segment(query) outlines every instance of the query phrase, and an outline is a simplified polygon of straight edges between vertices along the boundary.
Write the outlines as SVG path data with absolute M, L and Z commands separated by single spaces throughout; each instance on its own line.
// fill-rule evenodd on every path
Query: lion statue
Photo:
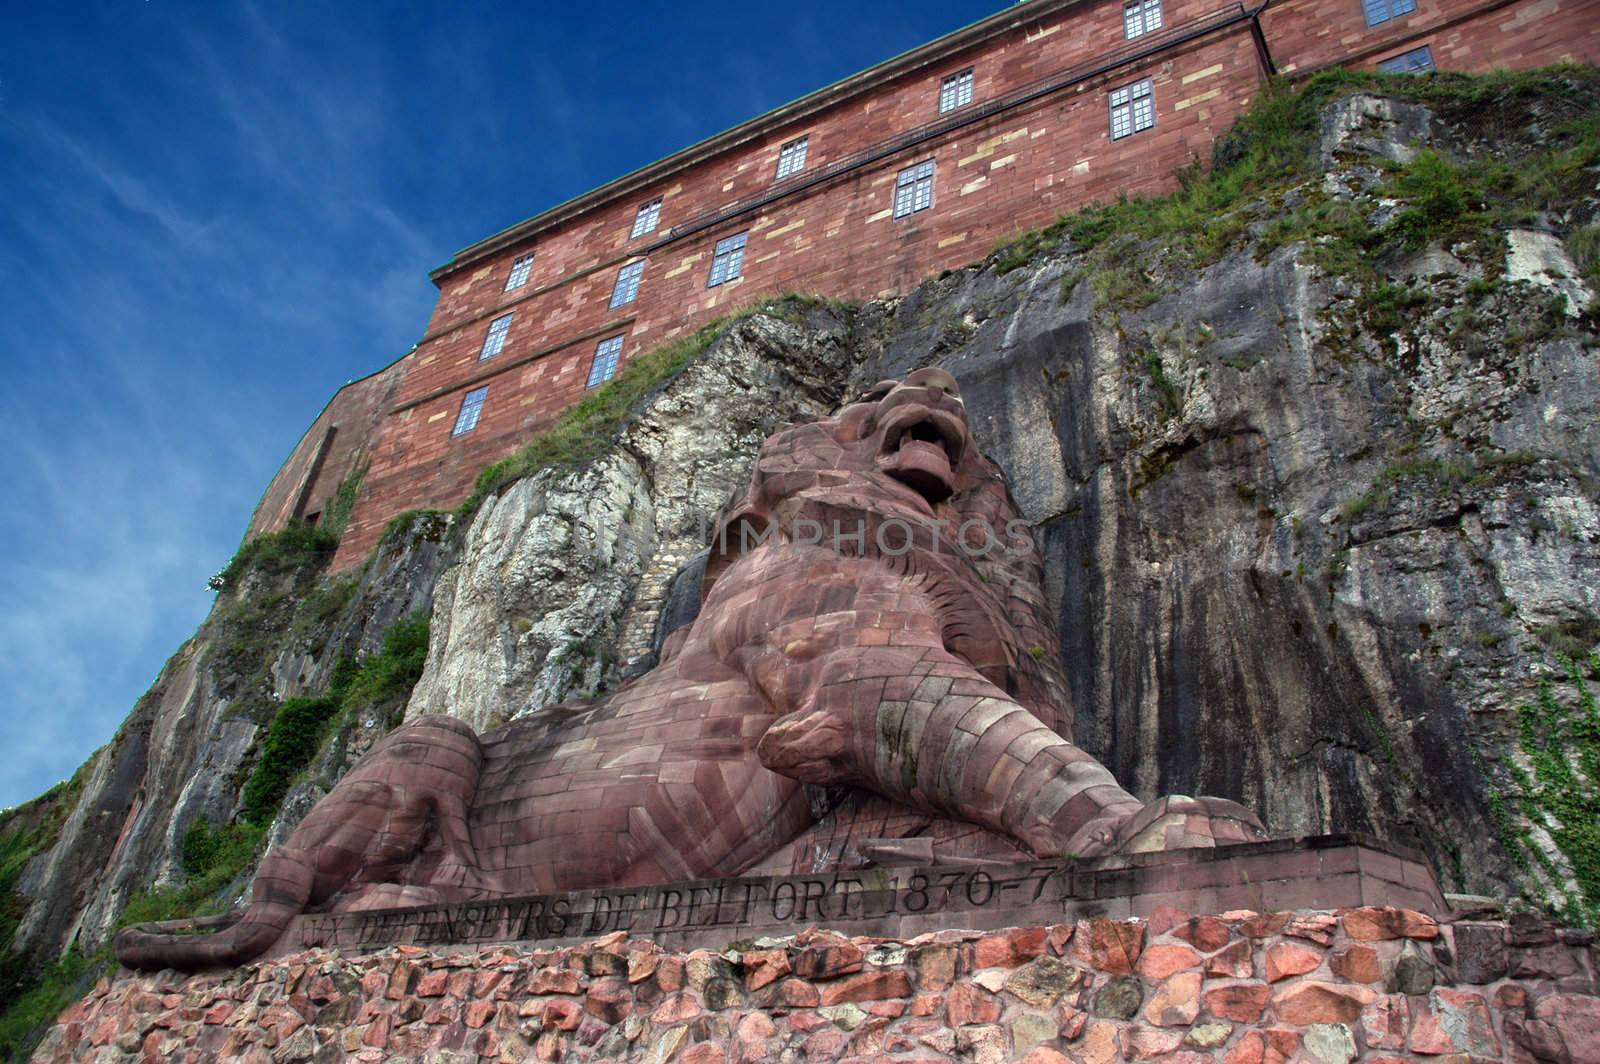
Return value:
M 190 968 L 241 963 L 269 949 L 299 912 L 386 908 L 724 876 L 748 872 L 815 826 L 818 787 L 852 789 L 925 814 L 976 826 L 1037 857 L 1089 856 L 1263 839 L 1260 821 L 1232 801 L 1175 796 L 1147 806 L 1121 787 L 1105 767 L 1071 742 L 1069 697 L 1042 589 L 1040 558 L 996 468 L 977 451 L 955 379 L 935 368 L 876 386 L 834 417 L 791 426 L 764 441 L 747 488 L 719 515 L 695 621 L 668 637 L 658 666 L 601 701 L 554 707 L 481 735 L 449 716 L 419 717 L 377 743 L 259 867 L 250 904 L 230 916 L 127 929 L 114 940 L 117 957 L 132 968 Z

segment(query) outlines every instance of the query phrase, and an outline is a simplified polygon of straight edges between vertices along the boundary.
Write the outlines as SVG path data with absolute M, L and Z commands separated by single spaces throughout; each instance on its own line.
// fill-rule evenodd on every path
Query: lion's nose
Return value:
M 960 400 L 959 386 L 952 375 L 941 369 L 931 367 L 917 370 L 908 375 L 902 383 L 902 387 L 934 388 L 953 399 Z

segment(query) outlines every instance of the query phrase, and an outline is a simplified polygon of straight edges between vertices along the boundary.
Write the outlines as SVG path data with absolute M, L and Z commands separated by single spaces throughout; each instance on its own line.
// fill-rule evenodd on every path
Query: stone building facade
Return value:
M 1479 70 L 1600 60 L 1600 0 L 1272 0 L 1253 8 L 1207 0 L 1028 0 L 626 175 L 463 249 L 431 275 L 441 294 L 425 334 L 413 352 L 336 394 L 277 476 L 251 523 L 251 536 L 318 515 L 346 479 L 364 469 L 362 486 L 334 563 L 337 569 L 361 563 L 396 513 L 460 503 L 483 468 L 518 448 L 631 358 L 761 297 L 796 291 L 854 300 L 901 294 L 932 273 L 980 259 L 1002 238 L 1098 201 L 1168 192 L 1179 168 L 1206 157 L 1268 76 L 1307 74 L 1335 64 L 1398 71 Z

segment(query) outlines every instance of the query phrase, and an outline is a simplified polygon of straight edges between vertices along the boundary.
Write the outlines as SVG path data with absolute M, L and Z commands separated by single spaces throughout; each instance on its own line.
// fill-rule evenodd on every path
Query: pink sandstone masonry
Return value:
M 1593 934 L 1559 929 L 1532 918 L 1443 920 L 1401 908 L 1368 906 L 1324 911 L 1189 913 L 1164 906 L 1143 919 L 1093 918 L 992 931 L 940 930 L 901 940 L 818 930 L 680 953 L 621 931 L 564 949 L 391 947 L 359 958 L 316 948 L 222 974 L 184 977 L 172 972 L 105 980 L 62 1016 L 32 1059 L 39 1061 L 431 1062 L 634 1061 L 727 1064 L 761 1061 L 926 1064 L 942 1061 L 1108 1064 L 1117 1060 L 1233 1064 L 1543 1061 L 1571 1064 L 1600 1061 L 1600 1002 Z

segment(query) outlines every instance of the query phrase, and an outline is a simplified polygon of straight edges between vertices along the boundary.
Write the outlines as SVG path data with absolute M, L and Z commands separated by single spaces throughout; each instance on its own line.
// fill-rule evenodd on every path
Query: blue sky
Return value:
M 425 275 L 462 246 L 747 118 L 1001 9 L 1001 2 L 718 4 L 233 3 L 156 0 L 9 0 L 0 7 L 0 498 L 0 751 L 0 808 L 26 800 L 74 771 L 115 729 L 212 604 L 204 582 L 229 559 L 269 478 L 335 388 L 400 356 L 421 336 L 437 293 Z

